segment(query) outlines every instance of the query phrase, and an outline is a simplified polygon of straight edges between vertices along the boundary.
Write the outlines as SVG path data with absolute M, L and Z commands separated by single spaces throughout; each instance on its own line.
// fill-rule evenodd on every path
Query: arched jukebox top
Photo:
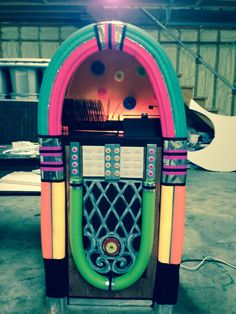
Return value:
M 108 22 L 104 23 L 93 24 L 83 28 L 72 35 L 65 41 L 57 51 L 51 61 L 46 71 L 42 85 L 40 94 L 39 103 L 38 127 L 40 135 L 61 135 L 62 131 L 62 112 L 64 99 L 70 82 L 79 67 L 89 58 L 99 52 L 107 53 L 105 58 L 111 59 L 115 52 L 122 52 L 127 59 L 127 55 L 134 57 L 141 66 L 139 76 L 142 76 L 142 70 L 147 73 L 153 89 L 153 99 L 158 103 L 161 124 L 162 136 L 170 138 L 181 138 L 186 137 L 186 126 L 182 95 L 179 86 L 174 69 L 168 57 L 160 45 L 148 34 L 135 26 L 118 22 Z M 116 76 L 117 81 L 122 80 L 122 71 L 117 71 Z M 97 92 L 101 95 L 107 92 L 102 88 Z M 99 64 L 97 64 L 97 71 L 99 71 Z M 104 71 L 101 67 L 100 71 Z M 94 62 L 94 69 L 96 65 Z M 128 64 L 123 67 L 127 67 L 129 63 Z

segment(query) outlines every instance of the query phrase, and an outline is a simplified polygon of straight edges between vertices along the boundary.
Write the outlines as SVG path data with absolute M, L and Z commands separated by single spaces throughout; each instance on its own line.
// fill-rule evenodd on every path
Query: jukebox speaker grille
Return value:
M 86 254 L 88 260 L 93 269 L 102 274 L 120 275 L 126 273 L 133 265 L 136 259 L 140 245 L 141 231 L 141 202 L 142 180 L 121 180 L 118 182 L 107 182 L 102 179 L 84 179 L 83 183 L 84 189 L 83 226 L 84 247 Z

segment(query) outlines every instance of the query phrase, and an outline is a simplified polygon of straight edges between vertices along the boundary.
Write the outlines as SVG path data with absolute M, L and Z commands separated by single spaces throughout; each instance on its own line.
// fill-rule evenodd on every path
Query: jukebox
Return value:
M 148 300 L 152 303 L 165 304 L 176 304 L 179 281 L 179 268 L 182 252 L 184 225 L 186 165 L 186 124 L 182 96 L 174 70 L 167 56 L 158 43 L 146 33 L 135 26 L 119 22 L 105 22 L 90 25 L 81 29 L 67 39 L 56 52 L 46 71 L 41 88 L 39 104 L 39 123 L 41 183 L 41 234 L 46 282 L 46 297 L 55 299 L 67 298 L 69 304 L 84 299 L 111 300 Z

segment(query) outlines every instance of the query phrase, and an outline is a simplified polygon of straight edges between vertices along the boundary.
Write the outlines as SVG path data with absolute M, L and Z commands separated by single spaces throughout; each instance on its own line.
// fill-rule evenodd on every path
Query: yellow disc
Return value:
M 117 249 L 117 244 L 114 242 L 111 242 L 107 243 L 105 248 L 107 253 L 112 254 L 116 253 L 118 248 Z
M 123 71 L 116 71 L 114 75 L 114 79 L 118 82 L 119 82 L 123 81 L 125 76 Z

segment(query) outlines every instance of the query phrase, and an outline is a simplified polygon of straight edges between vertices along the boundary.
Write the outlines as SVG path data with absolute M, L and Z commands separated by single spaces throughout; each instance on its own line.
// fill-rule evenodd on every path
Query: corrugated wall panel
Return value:
M 2 56 L 0 57 L 5 58 L 17 58 L 21 57 L 21 52 L 19 42 L 11 41 L 2 41 L 1 46 L 1 50 Z
M 202 65 L 199 65 L 198 82 L 198 93 L 199 95 L 207 98 L 206 101 L 206 108 L 211 108 L 213 109 L 214 79 L 214 74 L 213 74 Z M 207 45 L 202 46 L 201 44 L 200 48 L 200 52 L 201 58 L 213 67 L 215 67 L 216 57 L 216 47 L 211 45 Z
M 187 29 L 181 29 L 181 34 L 180 39 L 183 41 L 197 42 L 198 38 L 198 34 L 197 30 Z
M 52 58 L 52 57 L 59 46 L 59 42 L 47 42 L 41 41 L 40 44 L 40 57 L 43 58 Z
M 216 42 L 217 40 L 217 30 L 209 30 L 201 29 L 200 32 L 200 41 L 203 42 Z
M 163 30 L 160 30 L 160 42 L 163 41 L 170 41 L 175 42 L 175 39 L 174 39 Z M 178 29 L 171 28 L 169 29 L 178 39 L 180 35 L 180 30 Z
M 34 40 L 38 41 L 39 37 L 39 27 L 21 27 L 21 39 L 24 40 Z
M 43 41 L 46 40 L 55 40 L 59 41 L 59 28 L 55 27 L 40 27 L 39 38 L 39 39 Z
M 195 60 L 185 49 L 181 47 L 180 50 L 180 60 L 179 71 L 182 75 L 180 79 L 180 83 L 183 85 L 188 86 L 194 86 L 195 82 L 195 66 L 196 68 Z M 197 51 L 197 45 L 195 44 L 187 44 L 188 47 L 196 53 Z
M 19 28 L 15 27 L 3 27 L 1 28 L 1 32 L 2 36 L 1 34 L 2 39 L 11 40 L 18 40 L 19 36 Z
M 24 58 L 32 58 L 32 55 L 34 58 L 38 58 L 40 57 L 39 42 L 35 42 L 29 41 L 31 42 L 26 41 L 22 41 L 20 46 L 21 52 L 21 57 Z
M 227 44 L 222 44 L 220 45 L 219 58 L 219 73 L 232 83 L 233 83 L 235 70 L 235 52 L 236 54 L 235 44 L 231 45 Z M 218 80 L 217 85 L 217 89 L 216 98 L 217 102 L 216 106 L 218 110 L 219 113 L 227 115 L 230 115 L 231 109 L 231 104 L 232 94 L 229 88 L 225 88 L 225 84 Z

